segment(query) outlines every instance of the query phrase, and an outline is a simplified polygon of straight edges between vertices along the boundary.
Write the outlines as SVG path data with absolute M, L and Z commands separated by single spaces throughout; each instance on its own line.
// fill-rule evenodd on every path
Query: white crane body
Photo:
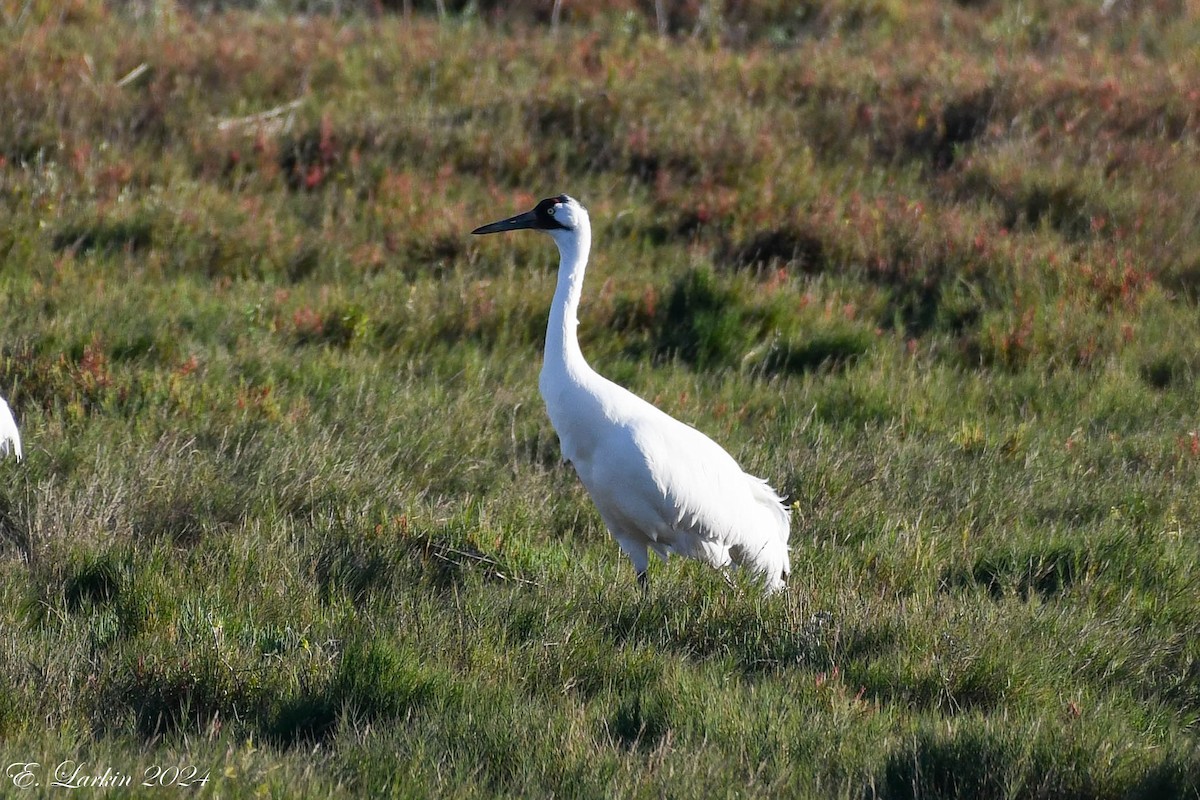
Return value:
M 23 457 L 21 440 L 19 430 L 10 408 L 4 398 L 0 397 L 0 457 L 6 457 L 11 454 L 15 456 L 17 462 L 21 461 Z
M 577 312 L 590 243 L 590 223 L 586 211 L 573 198 L 563 195 L 542 201 L 534 211 L 476 229 L 476 234 L 531 228 L 548 232 L 558 245 L 561 259 L 555 295 L 551 307 L 539 387 L 565 460 L 572 464 L 608 529 L 644 583 L 651 549 L 664 559 L 672 552 L 723 569 L 735 564 L 756 573 L 768 593 L 782 589 L 790 568 L 787 546 L 790 516 L 777 493 L 763 480 L 745 473 L 733 458 L 712 439 L 595 372 L 584 359 L 577 340 Z

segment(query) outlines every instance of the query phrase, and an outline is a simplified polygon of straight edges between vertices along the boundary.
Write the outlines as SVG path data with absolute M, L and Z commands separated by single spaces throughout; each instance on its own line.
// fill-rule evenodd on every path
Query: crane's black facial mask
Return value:
M 472 231 L 473 234 L 487 234 L 526 229 L 543 230 L 570 230 L 569 226 L 561 224 L 555 217 L 557 207 L 561 204 L 565 204 L 569 199 L 565 194 L 554 198 L 548 198 L 540 201 L 533 210 L 503 220 L 479 227 Z

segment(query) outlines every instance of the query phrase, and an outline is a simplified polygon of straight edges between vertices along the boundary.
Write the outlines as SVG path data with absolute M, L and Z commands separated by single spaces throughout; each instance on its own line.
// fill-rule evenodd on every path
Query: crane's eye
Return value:
M 548 215 L 553 216 L 555 215 L 556 211 L 556 206 L 552 206 L 547 209 L 547 211 Z

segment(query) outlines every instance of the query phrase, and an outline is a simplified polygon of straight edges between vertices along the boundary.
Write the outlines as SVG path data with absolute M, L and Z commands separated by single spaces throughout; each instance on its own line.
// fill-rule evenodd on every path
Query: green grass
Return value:
M 1200 357 L 1200 30 L 1184 3 L 980 2 L 678 3 L 660 20 L 648 2 L 565 3 L 556 28 L 544 3 L 455 3 L 341 2 L 34 2 L 0 2 L 0 388 L 20 420 L 28 458 L 0 466 L 0 755 L 42 765 L 37 796 L 60 797 L 50 772 L 64 761 L 144 779 L 167 767 L 196 767 L 206 796 L 1192 798 L 1200 795 L 1200 444 L 1196 402 Z M 552 243 L 533 234 L 478 240 L 467 232 L 564 190 L 587 204 L 597 230 L 581 316 L 583 348 L 596 368 L 711 435 L 795 502 L 790 586 L 769 600 L 692 562 L 654 563 L 645 596 L 559 451 L 535 387 L 556 259 Z M 133 787 L 111 796 L 159 796 L 162 787 Z

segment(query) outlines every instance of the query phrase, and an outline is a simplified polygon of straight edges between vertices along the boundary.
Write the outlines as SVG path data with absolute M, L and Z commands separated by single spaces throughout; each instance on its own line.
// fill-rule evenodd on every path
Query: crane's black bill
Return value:
M 486 234 L 525 229 L 545 230 L 564 229 L 570 229 L 565 225 L 561 224 L 555 217 L 556 206 L 569 202 L 569 198 L 565 194 L 557 197 L 544 199 L 532 210 L 503 220 L 479 227 L 472 231 L 473 234 Z
M 509 218 L 479 227 L 472 231 L 472 234 L 487 234 L 527 229 L 538 229 L 543 228 L 536 209 Z

